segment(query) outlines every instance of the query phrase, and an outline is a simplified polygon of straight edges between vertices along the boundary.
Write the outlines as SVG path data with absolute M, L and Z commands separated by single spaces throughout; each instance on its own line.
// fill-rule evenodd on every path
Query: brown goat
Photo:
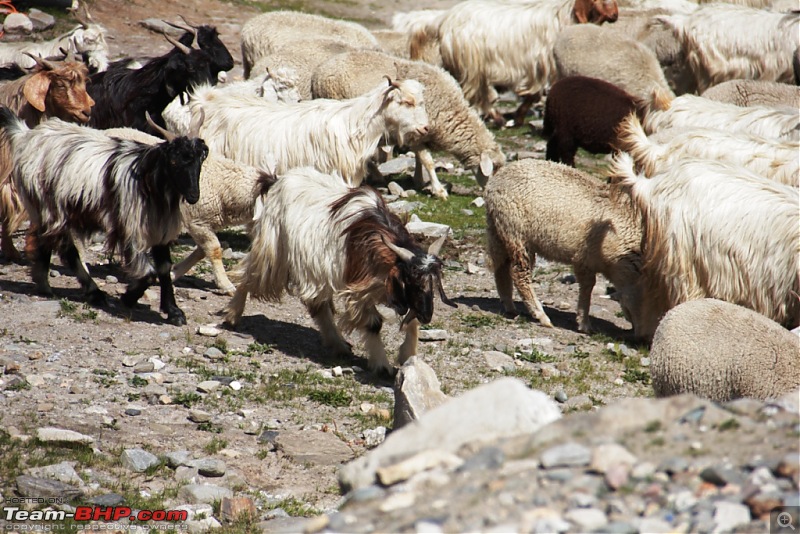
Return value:
M 34 127 L 46 118 L 55 117 L 70 122 L 84 123 L 88 122 L 94 102 L 85 89 L 89 74 L 86 64 L 69 60 L 62 63 L 56 63 L 35 57 L 38 66 L 36 71 L 11 81 L 0 84 L 0 105 L 7 107 L 21 118 L 30 127 Z M 7 259 L 19 261 L 21 256 L 14 246 L 10 235 L 25 221 L 26 214 L 10 180 L 11 169 L 9 148 L 5 142 L 0 147 L 0 248 Z

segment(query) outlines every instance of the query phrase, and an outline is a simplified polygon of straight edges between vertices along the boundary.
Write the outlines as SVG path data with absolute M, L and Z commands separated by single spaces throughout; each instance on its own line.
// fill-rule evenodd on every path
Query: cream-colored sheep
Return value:
M 378 48 L 378 42 L 367 29 L 357 23 L 332 19 L 323 16 L 291 11 L 275 11 L 253 17 L 242 26 L 241 37 L 244 77 L 249 78 L 254 65 L 280 48 L 284 48 L 293 43 L 311 38 L 327 38 L 348 44 L 351 48 Z
M 639 280 L 642 232 L 641 219 L 626 193 L 612 191 L 598 179 L 571 167 L 548 161 L 528 159 L 511 163 L 499 171 L 489 182 L 486 189 L 488 251 L 499 295 L 506 313 L 516 314 L 511 290 L 513 281 L 529 313 L 544 326 L 553 327 L 534 292 L 531 276 L 536 253 L 550 260 L 571 264 L 580 287 L 577 310 L 578 330 L 585 332 L 591 329 L 589 315 L 591 296 L 597 273 L 603 273 L 618 290 L 623 311 L 638 332 L 640 299 Z
M 232 295 L 235 291 L 235 287 L 226 275 L 222 259 L 222 248 L 215 232 L 230 226 L 250 223 L 253 218 L 255 200 L 270 183 L 270 175 L 255 168 L 237 163 L 212 152 L 203 163 L 200 178 L 200 198 L 196 204 L 190 205 L 184 202 L 180 206 L 184 229 L 192 238 L 197 246 L 189 256 L 173 267 L 172 278 L 176 280 L 188 272 L 194 265 L 205 257 L 210 260 L 216 285 L 223 292 Z M 155 144 L 163 140 L 138 130 L 127 128 L 105 130 L 108 134 L 114 137 L 133 140 L 149 144 Z
M 730 80 L 714 86 L 705 91 L 701 96 L 713 100 L 733 104 L 743 107 L 757 106 L 778 107 L 800 108 L 800 87 L 783 83 L 759 80 L 751 80 L 741 79 L 739 80 Z
M 653 387 L 657 396 L 666 396 L 684 393 L 690 393 L 719 402 L 744 397 L 763 399 L 780 396 L 800 386 L 800 366 L 798 362 L 800 351 L 800 338 L 764 316 L 747 308 L 715 299 L 699 299 L 683 303 L 666 314 L 656 330 L 650 354 Z
M 425 106 L 430 122 L 430 131 L 421 143 L 412 147 L 417 153 L 417 170 L 415 174 L 415 184 L 419 187 L 423 186 L 422 165 L 430 176 L 432 193 L 443 198 L 447 197 L 446 191 L 438 181 L 429 149 L 449 152 L 474 172 L 479 183 L 483 186 L 494 171 L 505 165 L 505 156 L 493 136 L 475 112 L 469 107 L 457 82 L 443 69 L 421 62 L 400 59 L 383 53 L 370 51 L 358 51 L 335 56 L 318 67 L 312 79 L 312 95 L 316 98 L 354 98 L 373 88 L 383 77 L 388 76 L 392 79 L 416 79 L 424 85 Z

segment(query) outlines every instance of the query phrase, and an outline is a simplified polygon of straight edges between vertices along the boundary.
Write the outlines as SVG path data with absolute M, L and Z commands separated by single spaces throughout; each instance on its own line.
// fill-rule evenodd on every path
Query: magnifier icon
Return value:
M 782 528 L 791 528 L 794 532 L 795 528 L 792 523 L 792 516 L 787 512 L 783 512 L 777 515 L 777 521 L 778 525 Z

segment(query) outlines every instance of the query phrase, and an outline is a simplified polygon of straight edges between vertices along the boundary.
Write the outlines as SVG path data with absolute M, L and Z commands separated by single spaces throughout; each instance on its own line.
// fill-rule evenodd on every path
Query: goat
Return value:
M 220 39 L 216 27 L 209 25 L 198 25 L 192 24 L 184 18 L 184 24 L 174 23 L 167 23 L 174 27 L 184 30 L 194 38 L 191 40 L 187 39 L 187 34 L 184 34 L 178 41 L 187 46 L 191 46 L 193 41 L 197 42 L 198 47 L 202 50 L 207 53 L 210 59 L 210 72 L 212 77 L 216 80 L 219 73 L 230 71 L 234 66 L 234 60 L 228 49 Z
M 177 237 L 181 227 L 180 203 L 184 200 L 192 205 L 200 199 L 199 176 L 202 163 L 209 152 L 203 140 L 178 137 L 154 146 L 113 138 L 101 131 L 51 119 L 30 129 L 6 107 L 0 110 L 0 142 L 10 143 L 13 165 L 12 180 L 30 217 L 34 229 L 29 247 L 33 257 L 31 276 L 38 292 L 52 296 L 52 290 L 48 281 L 52 250 L 58 249 L 65 263 L 75 272 L 89 302 L 101 306 L 107 298 L 91 278 L 76 246 L 75 239 L 87 238 L 95 231 L 106 231 L 108 248 L 122 256 L 126 270 L 133 279 L 122 298 L 124 305 L 133 306 L 151 284 L 154 273 L 146 252 L 151 251 L 161 289 L 161 310 L 166 313 L 168 322 L 175 325 L 186 324 L 185 316 L 176 303 L 170 275 L 171 264 L 169 242 Z
M 96 103 L 89 125 L 101 129 L 120 127 L 131 127 L 153 134 L 145 118 L 146 111 L 151 115 L 159 126 L 165 126 L 160 114 L 176 96 L 185 92 L 193 86 L 204 83 L 214 83 L 216 79 L 210 76 L 210 57 L 206 52 L 188 47 L 168 36 L 164 36 L 175 48 L 163 56 L 151 59 L 141 69 L 130 69 L 124 66 L 115 65 L 107 71 L 93 75 L 89 91 Z
M 375 154 L 378 144 L 385 135 L 402 144 L 428 134 L 428 118 L 424 109 L 423 86 L 415 80 L 391 81 L 383 82 L 361 97 L 343 101 L 322 99 L 292 103 L 269 103 L 255 96 L 225 95 L 204 86 L 195 90 L 190 101 L 193 122 L 202 122 L 202 128 L 195 128 L 213 150 L 237 162 L 281 174 L 293 167 L 313 166 L 321 172 L 339 175 L 348 185 L 358 186 L 366 176 L 368 160 Z
M 364 334 L 370 369 L 378 371 L 391 369 L 380 335 L 383 319 L 376 306 L 384 303 L 402 317 L 401 328 L 406 326 L 406 337 L 399 351 L 398 363 L 417 353 L 418 325 L 430 323 L 433 312 L 434 291 L 438 290 L 443 302 L 455 306 L 445 295 L 441 280 L 442 263 L 436 256 L 442 243 L 440 238 L 427 254 L 415 243 L 397 216 L 391 213 L 379 193 L 369 186 L 352 189 L 339 180 L 310 168 L 296 168 L 281 176 L 265 196 L 260 215 L 253 225 L 251 250 L 241 264 L 241 281 L 225 312 L 225 321 L 233 327 L 239 322 L 249 293 L 257 299 L 276 301 L 287 291 L 297 295 L 305 305 L 320 330 L 323 344 L 338 354 L 350 354 L 350 348 L 333 322 L 334 298 L 342 298 L 344 311 L 340 323 L 347 330 L 360 329 Z
M 89 75 L 87 67 L 82 63 L 70 61 L 62 63 L 55 63 L 39 58 L 31 57 L 39 66 L 39 70 L 12 81 L 0 83 L 0 105 L 8 107 L 31 127 L 35 126 L 47 117 L 56 117 L 66 121 L 83 123 L 88 122 L 94 102 L 87 93 L 86 84 Z M 14 246 L 11 236 L 24 221 L 26 214 L 11 182 L 10 154 L 0 158 L 0 248 L 7 259 L 19 261 L 21 256 Z M 7 154 L 8 146 L 2 146 L 0 150 Z

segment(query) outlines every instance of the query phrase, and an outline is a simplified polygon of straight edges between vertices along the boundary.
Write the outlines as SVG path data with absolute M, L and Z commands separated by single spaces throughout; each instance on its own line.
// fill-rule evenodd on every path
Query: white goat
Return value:
M 621 148 L 632 156 L 645 175 L 652 176 L 665 172 L 680 160 L 687 157 L 723 161 L 739 165 L 767 178 L 786 185 L 800 187 L 800 141 L 779 141 L 754 136 L 739 132 L 730 133 L 723 130 L 695 129 L 678 133 L 667 142 L 662 144 L 657 143 L 647 137 L 636 116 L 630 115 L 620 124 L 619 131 L 620 135 L 619 140 Z
M 732 79 L 752 79 L 783 82 L 793 82 L 792 55 L 797 47 L 800 30 L 800 13 L 778 13 L 737 5 L 716 3 L 700 6 L 691 13 L 660 16 L 657 19 L 668 25 L 679 40 L 696 79 L 700 94 L 710 86 Z
M 424 110 L 423 85 L 414 80 L 406 80 L 398 82 L 383 82 L 361 97 L 342 101 L 321 99 L 290 104 L 268 103 L 256 97 L 219 95 L 208 87 L 199 87 L 191 98 L 190 105 L 194 122 L 202 120 L 201 137 L 207 141 L 211 150 L 216 151 L 235 161 L 281 174 L 293 167 L 312 166 L 325 173 L 338 175 L 349 185 L 358 186 L 366 176 L 368 160 L 375 155 L 380 140 L 386 137 L 400 145 L 428 134 L 428 118 Z
M 37 64 L 26 53 L 43 58 L 54 57 L 61 57 L 62 51 L 74 53 L 78 56 L 82 55 L 86 58 L 86 62 L 93 72 L 102 72 L 108 68 L 108 58 L 109 48 L 105 39 L 106 29 L 97 23 L 83 23 L 66 33 L 49 41 L 38 42 L 0 43 L 0 65 L 15 63 L 21 67 L 28 69 L 32 68 Z
M 397 216 L 389 211 L 379 193 L 370 187 L 351 189 L 340 181 L 309 168 L 296 168 L 280 177 L 265 196 L 259 218 L 254 224 L 251 249 L 242 263 L 242 280 L 226 310 L 225 321 L 234 326 L 239 322 L 249 293 L 259 299 L 278 301 L 287 290 L 299 297 L 318 326 L 324 344 L 339 354 L 350 354 L 350 348 L 333 322 L 334 298 L 343 300 L 341 326 L 347 330 L 357 329 L 363 331 L 370 369 L 388 372 L 391 368 L 380 334 L 383 319 L 376 306 L 383 303 L 404 317 L 400 327 L 407 325 L 406 337 L 399 351 L 399 364 L 416 353 L 419 323 L 427 324 L 432 319 L 434 294 L 438 290 L 443 302 L 450 304 L 441 286 L 442 263 L 435 255 L 442 243 L 441 238 L 427 254 L 415 243 Z
M 794 327 L 800 323 L 800 190 L 764 178 L 738 166 L 709 160 L 684 159 L 665 172 L 649 178 L 635 173 L 633 157 L 622 152 L 614 162 L 612 171 L 622 184 L 631 188 L 631 196 L 642 212 L 644 224 L 643 271 L 648 297 L 642 307 L 654 306 L 660 313 L 646 313 L 645 317 L 655 317 L 685 301 L 700 298 L 716 298 L 750 308 L 776 321 Z M 656 323 L 645 326 L 645 333 L 653 334 Z

